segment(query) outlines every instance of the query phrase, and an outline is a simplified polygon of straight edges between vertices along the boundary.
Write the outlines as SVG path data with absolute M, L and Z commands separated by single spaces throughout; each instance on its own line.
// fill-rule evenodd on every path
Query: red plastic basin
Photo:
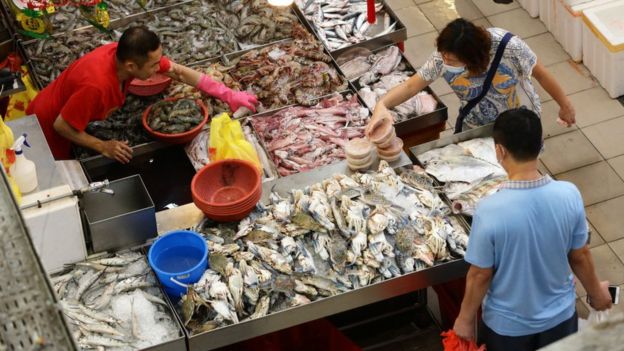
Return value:
M 259 169 L 252 163 L 244 160 L 230 159 L 210 163 L 200 170 L 193 178 L 191 185 L 191 190 L 194 203 L 201 210 L 211 219 L 219 221 L 233 221 L 242 219 L 253 210 L 261 196 L 261 175 Z
M 198 98 L 195 103 L 199 106 L 201 112 L 204 117 L 202 121 L 197 126 L 190 130 L 182 133 L 174 133 L 170 134 L 157 132 L 150 127 L 148 121 L 148 117 L 154 104 L 150 105 L 143 113 L 142 119 L 142 123 L 147 132 L 155 138 L 171 144 L 183 144 L 192 141 L 201 131 L 203 127 L 207 122 L 209 118 L 208 114 L 208 110 L 204 103 Z M 180 98 L 166 98 L 162 101 L 175 101 Z
M 157 73 L 146 80 L 133 79 L 128 87 L 128 92 L 129 92 L 135 95 L 144 96 L 149 96 L 158 94 L 162 92 L 168 88 L 172 81 L 170 77 Z

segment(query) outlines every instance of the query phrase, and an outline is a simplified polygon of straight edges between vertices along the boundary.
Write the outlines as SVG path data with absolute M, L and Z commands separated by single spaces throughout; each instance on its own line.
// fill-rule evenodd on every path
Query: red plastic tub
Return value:
M 197 126 L 190 130 L 183 133 L 168 134 L 155 131 L 150 127 L 147 119 L 154 104 L 150 105 L 143 113 L 142 119 L 142 123 L 147 132 L 155 138 L 168 143 L 175 144 L 181 144 L 191 142 L 200 132 L 209 119 L 208 110 L 204 103 L 198 98 L 195 103 L 199 106 L 200 110 L 204 117 L 202 121 Z M 179 98 L 166 98 L 162 101 L 175 101 Z
M 217 221 L 233 221 L 242 219 L 250 213 L 260 199 L 262 191 L 260 170 L 252 163 L 247 161 L 234 159 L 228 159 L 210 163 L 200 170 L 193 178 L 191 185 L 192 198 L 196 206 L 205 213 L 207 217 Z
M 150 96 L 158 94 L 162 92 L 168 88 L 172 81 L 170 77 L 157 73 L 153 76 L 145 80 L 133 79 L 128 87 L 128 92 L 129 92 L 135 95 L 144 96 Z

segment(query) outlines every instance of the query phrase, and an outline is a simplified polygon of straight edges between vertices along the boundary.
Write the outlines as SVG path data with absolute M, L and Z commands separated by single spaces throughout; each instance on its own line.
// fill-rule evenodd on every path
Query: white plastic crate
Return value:
M 583 57 L 583 48 L 582 44 L 583 40 L 582 12 L 587 9 L 614 1 L 615 0 L 555 0 L 554 9 L 554 14 L 555 22 L 551 31 L 556 39 L 571 57 L 573 61 L 580 62 Z
M 620 73 L 624 71 L 624 0 L 617 0 L 583 11 L 583 59 L 584 63 L 613 99 L 624 94 L 624 75 Z
M 555 8 L 555 3 L 559 0 L 543 0 L 539 2 L 539 18 L 544 24 L 548 31 L 552 32 L 554 27 L 556 26 Z
M 540 0 L 522 0 L 517 0 L 521 7 L 522 7 L 528 12 L 531 17 L 535 18 L 539 16 L 540 4 L 539 5 Z M 547 1 L 545 0 L 541 0 L 542 1 Z

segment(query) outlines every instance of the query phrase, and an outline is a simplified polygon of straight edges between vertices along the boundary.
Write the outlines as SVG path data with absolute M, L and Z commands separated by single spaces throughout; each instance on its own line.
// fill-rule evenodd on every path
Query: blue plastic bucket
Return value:
M 199 280 L 207 268 L 208 262 L 208 248 L 205 239 L 200 235 L 191 231 L 172 231 L 158 238 L 151 246 L 148 253 L 148 261 L 168 295 L 174 300 L 178 299 L 187 292 L 187 285 L 195 283 Z

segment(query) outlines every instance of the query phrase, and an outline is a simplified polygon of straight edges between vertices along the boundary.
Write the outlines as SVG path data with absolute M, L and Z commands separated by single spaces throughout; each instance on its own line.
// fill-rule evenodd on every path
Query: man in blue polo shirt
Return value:
M 535 350 L 577 331 L 577 316 L 575 306 L 574 272 L 588 293 L 591 306 L 598 311 L 611 308 L 611 299 L 608 290 L 608 282 L 599 282 L 587 243 L 588 229 L 581 195 L 573 184 L 552 179 L 539 173 L 536 163 L 542 141 L 542 129 L 540 120 L 534 112 L 524 109 L 514 109 L 502 113 L 495 121 L 493 135 L 498 160 L 508 173 L 509 181 L 496 193 L 480 202 L 474 214 L 468 249 L 464 259 L 471 264 L 467 277 L 466 290 L 459 315 L 453 327 L 457 335 L 467 340 L 474 339 L 476 312 L 483 301 L 483 322 L 479 328 L 479 343 L 485 343 L 488 351 L 505 350 Z

